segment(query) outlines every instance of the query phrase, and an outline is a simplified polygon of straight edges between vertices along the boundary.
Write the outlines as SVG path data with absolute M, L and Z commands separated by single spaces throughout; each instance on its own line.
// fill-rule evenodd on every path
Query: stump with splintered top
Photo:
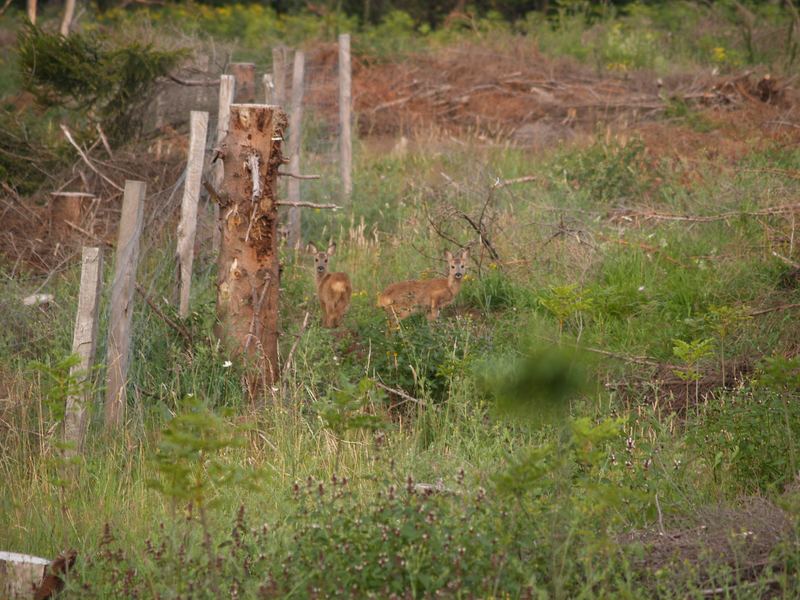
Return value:
M 247 382 L 252 398 L 259 398 L 262 382 L 273 383 L 279 378 L 278 351 L 278 314 L 279 280 L 277 175 L 282 162 L 281 143 L 287 117 L 279 107 L 253 104 L 233 104 L 231 108 L 228 133 L 219 150 L 223 165 L 224 177 L 217 194 L 220 207 L 220 224 L 222 235 L 218 266 L 218 294 L 217 298 L 218 336 L 234 355 L 242 355 L 258 365 L 260 373 Z

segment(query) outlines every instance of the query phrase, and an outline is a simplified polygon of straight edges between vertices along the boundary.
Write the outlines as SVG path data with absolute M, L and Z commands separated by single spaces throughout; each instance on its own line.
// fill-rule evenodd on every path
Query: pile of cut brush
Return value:
M 471 131 L 496 137 L 517 138 L 519 142 L 554 132 L 531 129 L 531 124 L 546 123 L 553 129 L 592 129 L 597 122 L 630 124 L 662 115 L 672 101 L 734 109 L 745 104 L 756 103 L 775 110 L 787 109 L 796 104 L 796 94 L 784 83 L 768 74 L 758 75 L 751 71 L 734 76 L 701 76 L 677 75 L 660 79 L 647 72 L 597 74 L 596 70 L 571 60 L 546 58 L 531 43 L 521 39 L 513 45 L 500 48 L 473 43 L 460 45 L 409 57 L 401 62 L 377 64 L 357 63 L 354 74 L 355 101 L 362 133 L 397 134 L 432 125 L 456 134 Z

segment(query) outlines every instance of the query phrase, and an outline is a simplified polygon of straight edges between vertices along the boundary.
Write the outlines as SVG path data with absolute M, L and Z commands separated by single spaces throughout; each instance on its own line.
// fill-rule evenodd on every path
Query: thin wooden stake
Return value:
M 234 77 L 230 75 L 221 75 L 220 82 L 216 143 L 217 147 L 221 146 L 227 134 L 230 120 L 230 106 L 233 101 L 235 85 Z M 219 203 L 213 203 L 213 213 L 214 221 L 212 237 L 212 252 L 214 255 L 218 254 L 220 246 L 221 232 L 219 228 L 221 222 L 219 216 Z M 214 165 L 213 178 L 213 184 L 215 189 L 220 189 L 224 175 L 223 160 L 217 160 Z
M 180 271 L 180 292 L 179 315 L 183 318 L 188 317 L 195 240 L 197 225 L 197 215 L 207 133 L 208 117 L 208 112 L 191 111 L 190 120 L 190 140 L 186 174 L 181 209 L 181 218 L 178 228 L 177 254 Z
M 264 90 L 265 103 L 268 105 L 274 105 L 278 103 L 275 100 L 275 87 L 272 75 L 269 73 L 265 73 L 262 77 L 262 83 Z
M 348 198 L 352 192 L 352 147 L 351 124 L 352 93 L 351 86 L 351 67 L 350 34 L 339 34 L 339 103 L 340 125 L 340 167 L 343 197 Z
M 62 19 L 60 26 L 60 34 L 63 36 L 67 36 L 69 33 L 71 25 L 73 18 L 75 8 L 76 0 L 66 0 L 65 5 L 64 11 Z
M 302 121 L 304 85 L 304 51 L 296 50 L 294 58 L 292 88 L 292 96 L 290 116 L 288 148 L 290 160 L 289 168 L 292 173 L 300 173 L 300 158 L 302 134 L 301 127 Z M 289 210 L 288 225 L 288 243 L 290 248 L 295 249 L 299 247 L 301 235 L 301 212 L 298 206 L 291 206 Z M 288 182 L 288 201 L 296 203 L 300 201 L 300 180 L 291 178 Z
M 73 337 L 72 352 L 80 357 L 80 362 L 71 370 L 71 374 L 78 377 L 82 383 L 89 378 L 94 362 L 98 324 L 100 294 L 103 270 L 102 250 L 98 247 L 83 247 L 80 289 Z M 83 451 L 87 420 L 86 408 L 91 397 L 85 392 L 82 396 L 69 396 L 66 401 L 64 425 L 64 437 L 68 444 L 66 454 L 72 456 Z
M 286 48 L 282 46 L 272 48 L 273 71 L 272 72 L 274 87 L 274 104 L 285 107 L 286 99 Z
M 139 252 L 139 240 L 143 223 L 143 209 L 146 186 L 145 182 L 126 180 L 115 260 L 114 276 L 111 294 L 111 311 L 107 347 L 107 388 L 105 410 L 105 422 L 108 429 L 120 426 L 124 420 L 126 404 L 126 386 L 130 347 L 136 272 Z

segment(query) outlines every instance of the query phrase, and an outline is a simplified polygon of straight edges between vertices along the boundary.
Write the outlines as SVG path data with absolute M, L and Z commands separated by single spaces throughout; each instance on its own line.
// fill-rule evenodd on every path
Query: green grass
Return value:
M 430 560 L 393 567 L 397 585 L 422 593 L 450 583 L 480 595 L 502 590 L 516 597 L 528 588 L 562 598 L 585 594 L 649 597 L 651 590 L 631 583 L 644 575 L 628 552 L 613 551 L 615 535 L 655 524 L 657 491 L 668 524 L 704 506 L 761 490 L 777 499 L 793 474 L 798 417 L 751 385 L 710 398 L 680 421 L 648 409 L 644 387 L 623 402 L 603 380 L 648 377 L 650 368 L 602 356 L 585 363 L 594 384 L 569 400 L 568 423 L 585 427 L 616 414 L 622 420 L 601 435 L 590 428 L 569 443 L 562 421 L 543 425 L 498 413 L 493 388 L 482 383 L 490 359 L 511 365 L 529 351 L 576 343 L 625 355 L 645 355 L 674 365 L 673 341 L 715 336 L 707 318 L 713 306 L 761 306 L 796 301 L 796 291 L 779 288 L 781 268 L 764 251 L 763 229 L 749 216 L 697 224 L 649 221 L 621 232 L 603 217 L 606 205 L 623 196 L 629 206 L 650 196 L 639 175 L 602 201 L 573 189 L 552 165 L 577 164 L 598 152 L 597 147 L 533 159 L 512 151 L 452 151 L 446 161 L 461 187 L 419 187 L 416 182 L 440 161 L 423 153 L 403 159 L 359 157 L 357 191 L 345 212 L 307 214 L 304 238 L 339 242 L 331 267 L 350 272 L 356 293 L 341 336 L 320 328 L 309 262 L 287 256 L 282 285 L 283 356 L 306 310 L 312 313 L 311 325 L 301 338 L 280 404 L 244 419 L 241 446 L 221 452 L 221 465 L 242 467 L 257 484 L 254 488 L 215 480 L 206 491 L 212 539 L 223 541 L 240 503 L 251 517 L 276 527 L 275 543 L 251 538 L 240 557 L 265 554 L 263 577 L 240 580 L 227 554 L 222 568 L 209 570 L 196 520 L 185 521 L 185 508 L 150 487 L 159 432 L 174 414 L 184 414 L 187 394 L 219 414 L 249 414 L 240 383 L 241 371 L 213 341 L 213 274 L 201 259 L 190 322 L 197 343 L 190 349 L 140 302 L 136 307 L 128 424 L 121 435 L 104 435 L 96 414 L 85 456 L 74 465 L 59 458 L 56 424 L 45 403 L 46 377 L 29 366 L 32 359 L 55 362 L 68 353 L 78 274 L 76 266 L 55 277 L 49 288 L 59 301 L 44 311 L 24 309 L 14 301 L 29 284 L 6 280 L 2 294 L 15 324 L 3 332 L 3 372 L 12 404 L 3 411 L 3 453 L 0 459 L 0 546 L 50 557 L 67 546 L 76 547 L 85 561 L 76 582 L 88 582 L 98 597 L 127 585 L 101 574 L 112 554 L 100 543 L 107 522 L 140 589 L 169 589 L 174 555 L 154 559 L 142 540 L 159 538 L 169 545 L 192 539 L 186 567 L 210 585 L 230 585 L 234 578 L 252 594 L 272 576 L 279 581 L 288 551 L 304 557 L 274 593 L 302 596 L 326 583 L 326 568 L 345 572 L 348 562 L 335 563 L 340 544 L 354 544 L 370 577 L 352 574 L 348 584 L 380 593 L 380 544 L 366 541 L 396 519 L 414 519 L 417 503 L 430 504 L 438 520 L 409 526 L 436 541 L 449 566 L 442 572 Z M 390 335 L 373 299 L 383 284 L 442 268 L 438 258 L 448 245 L 430 232 L 423 214 L 443 198 L 470 212 L 482 206 L 485 175 L 508 177 L 526 172 L 552 173 L 551 185 L 500 191 L 492 207 L 492 240 L 502 260 L 492 261 L 473 248 L 475 267 L 454 306 L 432 327 L 421 316 L 407 320 L 400 331 Z M 743 322 L 731 332 L 725 354 L 750 361 L 791 350 L 795 336 L 789 315 L 777 311 Z M 464 514 L 457 499 L 403 497 L 384 506 L 390 486 L 402 491 L 407 479 L 460 487 L 471 498 L 479 487 L 487 490 L 486 506 Z M 171 297 L 170 240 L 151 241 L 138 274 L 155 296 Z M 470 546 L 472 580 L 457 575 L 460 556 L 444 549 L 451 535 L 464 536 L 464 524 L 498 540 L 497 550 Z M 686 191 L 687 214 L 710 214 L 737 205 L 714 203 L 726 183 L 723 177 Z M 348 495 L 319 504 L 313 492 L 292 494 L 293 482 L 329 482 L 334 475 L 350 479 Z M 562 333 L 547 297 L 552 286 L 573 285 L 583 299 L 579 309 L 566 308 Z M 323 418 L 337 388 L 349 399 L 343 429 L 332 429 Z M 748 208 L 767 206 L 771 200 L 756 178 L 741 177 Z M 350 516 L 363 511 L 362 525 L 337 519 L 321 538 L 314 519 L 330 520 L 343 501 Z M 365 393 L 348 385 L 376 379 L 417 399 L 405 402 L 377 387 Z M 561 214 L 586 237 L 556 236 Z M 376 417 L 382 433 L 368 433 L 358 423 L 364 411 Z M 419 541 L 412 535 L 392 551 L 410 559 Z M 310 198 L 334 193 L 335 181 L 310 188 Z M 715 352 L 701 363 L 702 372 L 717 372 L 719 360 Z M 550 377 L 522 393 L 534 404 Z M 460 240 L 472 238 L 467 224 L 448 224 Z M 677 596 L 708 581 L 688 576 Z M 317 571 L 312 557 L 319 551 L 334 561 Z M 797 180 L 775 176 L 784 189 L 797 190 Z M 485 580 L 498 561 L 505 561 L 497 580 Z M 786 228 L 789 222 L 775 216 L 771 227 Z M 611 153 L 611 165 L 626 161 Z M 759 154 L 747 161 L 763 165 Z M 629 435 L 637 446 L 626 450 Z
M 77 461 L 63 458 L 55 399 L 67 389 L 48 376 L 69 355 L 79 273 L 72 263 L 43 287 L 57 299 L 49 308 L 24 308 L 19 300 L 39 286 L 38 278 L 11 274 L 14 264 L 0 265 L 0 306 L 7 322 L 0 337 L 0 548 L 51 557 L 64 548 L 76 547 L 80 558 L 66 597 L 218 597 L 236 593 L 241 597 L 410 596 L 582 598 L 700 597 L 709 588 L 730 586 L 730 597 L 761 597 L 770 585 L 787 599 L 798 594 L 798 492 L 791 487 L 799 468 L 796 309 L 780 310 L 734 320 L 722 337 L 719 318 L 800 301 L 800 292 L 786 282 L 787 267 L 770 253 L 791 254 L 792 216 L 747 214 L 791 201 L 798 193 L 798 150 L 767 141 L 734 163 L 716 157 L 693 184 L 682 180 L 682 163 L 653 155 L 643 142 L 599 139 L 546 153 L 441 143 L 401 156 L 377 156 L 357 146 L 354 196 L 340 212 L 304 211 L 303 241 L 338 242 L 330 268 L 349 272 L 355 295 L 341 331 L 321 329 L 310 259 L 283 249 L 280 351 L 285 359 L 307 311 L 312 314 L 289 369 L 264 409 L 254 412 L 241 385 L 245 369 L 214 340 L 215 263 L 203 243 L 196 269 L 189 327 L 195 341 L 191 347 L 136 297 L 127 426 L 111 434 L 102 429 L 103 368 L 92 378 L 94 407 L 87 448 Z M 693 557 L 690 564 L 656 562 L 641 544 L 645 531 L 699 531 L 701 511 L 720 504 L 742 510 L 741 527 L 751 527 L 744 497 L 754 495 L 784 509 L 788 525 L 770 556 Z M 572 54 L 601 68 L 663 68 L 634 21 L 651 19 L 657 39 L 675 28 L 676 12 L 639 7 L 617 22 L 564 11 L 556 24 L 530 19 L 526 25 L 552 53 Z M 434 325 L 418 314 L 392 333 L 374 299 L 388 282 L 441 273 L 443 251 L 455 246 L 434 233 L 429 218 L 450 238 L 472 244 L 469 275 L 456 301 Z M 255 12 L 275 29 L 247 27 L 244 47 L 255 56 L 272 40 L 330 36 L 341 24 L 298 17 L 282 21 L 262 9 L 237 7 L 227 15 L 206 7 L 199 25 L 224 38 Z M 148 230 L 137 279 L 172 319 L 175 282 L 172 234 Z M 427 35 L 431 44 L 451 42 L 460 32 L 416 32 L 397 14 L 380 34 L 367 30 L 361 42 L 378 55 L 396 55 Z M 695 406 L 693 381 L 663 386 L 657 381 L 696 368 L 711 381 L 721 373 L 723 363 L 744 365 L 746 377 L 727 389 L 705 384 Z M 324 156 L 309 154 L 308 172 L 321 172 L 322 180 L 303 184 L 304 200 L 339 201 L 337 171 Z M 702 135 L 711 125 L 705 116 L 676 104 L 664 118 Z M 721 34 L 717 28 L 693 45 L 681 37 L 669 57 L 692 62 Z M 452 207 L 485 220 L 494 258 L 462 217 L 440 218 Z M 681 349 L 711 340 L 708 352 L 691 365 Z M 493 181 L 532 174 L 537 181 L 490 190 Z M 712 218 L 693 221 L 646 218 L 652 212 Z M 481 20 L 477 33 L 504 32 L 511 26 Z M 698 8 L 689 24 L 700 28 L 712 9 Z M 178 7 L 161 12 L 163 20 L 183 18 Z M 419 482 L 434 485 L 433 495 L 415 490 Z M 130 15 L 111 13 L 105 26 Z M 673 414 L 665 408 L 674 401 L 684 409 Z M 103 363 L 105 339 L 96 354 Z

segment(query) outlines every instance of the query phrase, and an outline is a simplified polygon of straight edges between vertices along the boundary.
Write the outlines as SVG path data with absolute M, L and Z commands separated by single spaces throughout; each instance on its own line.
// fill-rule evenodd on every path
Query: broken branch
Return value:
M 124 192 L 124 189 L 118 185 L 98 170 L 89 159 L 87 155 L 83 151 L 75 141 L 72 136 L 66 125 L 62 124 L 60 126 L 68 141 L 76 150 L 86 165 L 106 182 L 119 191 Z
M 300 340 L 307 327 L 310 315 L 310 311 L 306 311 L 301 327 L 297 334 L 295 335 L 295 339 L 287 357 L 286 361 L 282 370 L 282 375 L 285 375 L 292 363 L 293 357 Z
M 538 177 L 530 175 L 531 176 L 523 176 L 506 180 L 502 180 L 498 179 L 492 186 L 493 189 L 501 189 L 510 185 L 535 181 L 536 181 Z
M 341 207 L 335 204 L 318 204 L 310 202 L 302 201 L 278 201 L 274 203 L 279 206 L 301 207 L 321 209 L 326 209 L 337 210 L 341 208 Z
M 300 180 L 316 180 L 321 178 L 321 176 L 317 174 L 313 175 L 302 175 L 293 173 L 283 172 L 278 171 L 278 176 L 288 177 Z
M 136 283 L 136 290 L 148 305 L 164 322 L 167 325 L 175 331 L 190 345 L 194 342 L 193 341 L 191 334 L 188 329 L 168 317 L 147 294 L 141 286 L 140 284 Z
M 417 399 L 402 391 L 391 387 L 387 386 L 378 380 L 374 380 L 375 385 L 400 397 L 407 401 L 411 401 L 412 402 L 421 405 L 425 405 L 424 401 Z

